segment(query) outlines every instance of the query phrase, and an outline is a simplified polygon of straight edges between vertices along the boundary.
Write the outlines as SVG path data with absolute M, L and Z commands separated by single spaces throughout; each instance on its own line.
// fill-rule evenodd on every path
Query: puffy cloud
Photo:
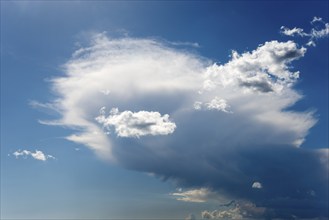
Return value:
M 13 153 L 13 154 L 16 158 L 30 156 L 33 158 L 37 160 L 46 161 L 48 159 L 55 159 L 55 157 L 51 155 L 47 155 L 42 152 L 43 151 L 35 150 L 35 152 L 30 151 L 26 150 L 18 150 Z
M 228 91 L 227 87 L 238 89 L 241 88 L 245 88 L 244 92 L 254 92 L 267 93 L 271 92 L 278 93 L 282 93 L 284 89 L 289 89 L 299 77 L 299 71 L 291 72 L 289 69 L 289 64 L 294 60 L 301 58 L 305 54 L 306 50 L 305 48 L 298 48 L 296 44 L 291 41 L 285 42 L 271 41 L 259 46 L 256 50 L 240 54 L 234 50 L 232 53 L 232 60 L 224 65 L 219 65 L 215 64 L 206 70 L 204 84 L 204 91 L 215 90 L 219 91 L 219 87 L 223 87 Z M 241 91 L 236 91 L 232 94 L 237 94 Z
M 265 209 L 261 207 L 256 207 L 253 203 L 242 201 L 238 202 L 240 203 L 232 203 L 231 206 L 225 209 L 210 211 L 204 210 L 201 214 L 202 218 L 207 219 L 255 219 L 264 218 L 264 214 L 267 213 Z
M 305 34 L 303 30 L 304 29 L 294 27 L 293 29 L 290 29 L 286 27 L 282 26 L 281 29 L 281 33 L 288 36 L 294 36 L 298 35 L 301 36 L 305 36 Z
M 176 198 L 185 201 L 203 202 L 211 198 L 226 198 L 230 200 L 242 199 L 264 208 L 273 210 L 273 217 L 298 216 L 326 216 L 328 168 L 323 151 L 308 151 L 299 147 L 316 121 L 312 111 L 297 111 L 290 108 L 303 97 L 294 87 L 299 78 L 299 72 L 293 70 L 290 63 L 303 57 L 307 50 L 292 41 L 282 42 L 274 41 L 266 42 L 249 52 L 239 53 L 233 50 L 231 60 L 223 64 L 214 64 L 208 59 L 186 50 L 180 50 L 167 43 L 151 39 L 122 38 L 118 39 L 109 38 L 104 34 L 96 34 L 91 40 L 91 45 L 77 50 L 64 66 L 64 75 L 52 79 L 52 90 L 58 97 L 48 105 L 60 112 L 60 118 L 42 123 L 70 128 L 74 131 L 67 139 L 86 146 L 93 150 L 99 157 L 109 159 L 126 168 L 152 174 L 165 180 L 172 180 L 180 187 L 185 187 L 187 191 L 172 193 Z M 267 190 L 255 190 L 250 185 L 257 179 Z M 113 110 L 107 115 L 104 108 Z M 316 193 L 310 197 L 310 189 Z
M 316 40 L 322 38 L 328 37 L 329 35 L 329 23 L 325 23 L 321 17 L 314 17 L 312 21 L 310 22 L 313 27 L 316 24 L 314 23 L 319 23 L 323 25 L 324 27 L 321 29 L 320 29 L 316 27 L 312 28 L 309 33 L 305 32 L 304 31 L 303 29 L 295 27 L 291 29 L 288 28 L 284 26 L 281 27 L 281 33 L 288 36 L 295 36 L 308 37 L 309 41 L 305 44 L 308 46 L 316 46 L 315 41 Z
M 135 112 L 127 111 L 121 112 L 116 108 L 112 108 L 108 117 L 105 116 L 105 108 L 102 108 L 100 112 L 101 114 L 95 119 L 102 125 L 109 130 L 111 130 L 111 126 L 115 127 L 115 131 L 118 136 L 123 137 L 138 137 L 148 135 L 167 135 L 173 133 L 176 127 L 175 123 L 171 122 L 168 114 L 162 115 L 158 112 L 153 112 L 143 111 Z
M 259 182 L 255 182 L 252 184 L 252 188 L 260 189 L 263 188 L 262 184 Z
M 224 99 L 218 98 L 220 97 L 215 97 L 215 98 L 210 101 L 211 102 L 206 103 L 207 110 L 208 109 L 213 110 L 211 109 L 219 110 L 225 112 L 230 112 L 228 111 L 229 105 L 228 106 L 227 101 Z
M 240 209 L 237 207 L 226 210 L 220 211 L 216 210 L 211 212 L 207 211 L 203 211 L 201 214 L 204 219 L 239 219 L 243 219 L 243 217 L 240 213 Z
M 213 99 L 208 102 L 203 103 L 199 101 L 194 102 L 194 109 L 199 110 L 203 109 L 210 110 L 215 110 L 222 111 L 227 113 L 231 113 L 233 112 L 228 109 L 230 109 L 230 105 L 227 102 L 227 100 L 217 97 L 214 97 Z

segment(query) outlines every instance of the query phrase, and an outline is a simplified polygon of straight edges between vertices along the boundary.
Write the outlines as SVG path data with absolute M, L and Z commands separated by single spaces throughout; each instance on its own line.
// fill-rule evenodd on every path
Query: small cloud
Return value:
M 311 22 L 311 24 L 318 22 L 323 22 L 323 19 L 321 17 L 317 17 L 315 16 Z
M 183 192 L 181 191 L 174 193 L 171 194 L 176 197 L 176 199 L 180 201 L 191 202 L 201 203 L 207 201 L 207 198 L 210 193 L 210 191 L 209 190 L 205 188 L 200 188 L 202 189 L 196 189 L 190 190 Z
M 47 155 L 47 158 L 52 159 L 57 159 L 55 157 L 51 155 Z
M 103 107 L 100 111 L 100 116 L 96 117 L 96 121 L 103 125 L 103 127 L 109 130 L 111 126 L 113 126 L 117 135 L 121 137 L 137 137 L 148 135 L 167 135 L 173 133 L 176 127 L 176 124 L 170 121 L 168 113 L 162 116 L 159 112 L 147 111 L 132 112 L 130 111 L 119 112 L 118 108 L 112 108 L 108 117 L 105 116 L 105 108 Z
M 203 103 L 199 101 L 196 101 L 196 103 L 195 101 L 193 106 L 195 110 L 201 110 L 202 109 L 202 105 Z
M 316 45 L 314 41 L 312 40 L 311 40 L 307 43 L 306 44 L 307 46 L 311 46 L 315 47 Z
M 42 151 L 36 150 L 35 151 L 35 152 L 30 151 L 26 150 L 18 150 L 13 153 L 17 160 L 20 156 L 21 157 L 27 158 L 25 157 L 29 156 L 37 160 L 46 161 L 48 159 L 57 159 L 54 156 L 50 155 L 45 155 Z
M 303 30 L 304 29 L 293 27 L 295 28 L 290 29 L 284 26 L 282 26 L 281 29 L 281 33 L 288 36 L 294 36 L 298 35 L 300 36 L 304 36 L 305 34 Z
M 216 96 L 211 100 L 208 102 L 203 103 L 199 101 L 195 101 L 193 105 L 194 109 L 197 110 L 203 110 L 201 109 L 210 110 L 215 110 L 224 112 L 228 113 L 232 113 L 233 112 L 228 109 L 230 109 L 230 105 L 227 102 L 227 100 L 220 98 Z
M 216 110 L 220 111 L 227 112 L 227 113 L 231 111 L 228 110 L 230 107 L 225 99 L 219 98 L 220 97 L 215 97 L 215 98 L 210 101 L 211 102 L 206 103 L 206 108 L 210 110 Z
M 252 188 L 259 189 L 263 188 L 262 184 L 259 182 L 255 182 L 252 184 Z

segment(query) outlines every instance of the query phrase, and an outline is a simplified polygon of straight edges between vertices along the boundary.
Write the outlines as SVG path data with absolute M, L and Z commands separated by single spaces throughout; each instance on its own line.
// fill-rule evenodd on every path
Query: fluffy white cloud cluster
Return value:
M 298 48 L 296 44 L 291 41 L 285 42 L 271 41 L 259 46 L 257 49 L 251 52 L 246 52 L 240 55 L 237 51 L 232 51 L 232 60 L 224 65 L 219 65 L 215 64 L 206 70 L 203 91 L 211 91 L 220 88 L 224 88 L 221 90 L 230 90 L 227 88 L 240 88 L 244 93 L 253 92 L 266 93 L 273 92 L 279 94 L 290 88 L 299 76 L 299 71 L 291 72 L 288 65 L 294 60 L 298 59 L 304 55 L 306 51 L 306 48 Z M 235 91 L 235 95 L 241 91 Z
M 153 112 L 143 111 L 135 112 L 127 111 L 121 112 L 116 108 L 112 108 L 108 117 L 105 116 L 105 108 L 102 108 L 100 112 L 101 113 L 96 119 L 99 123 L 103 125 L 107 130 L 111 130 L 111 126 L 113 126 L 117 135 L 121 137 L 138 137 L 148 135 L 167 135 L 173 133 L 176 127 L 175 123 L 171 122 L 168 114 L 162 115 L 158 112 Z
M 41 151 L 37 150 L 34 152 L 26 150 L 18 150 L 13 153 L 13 154 L 16 158 L 23 157 L 30 156 L 35 159 L 37 160 L 46 161 L 48 159 L 55 159 L 55 157 L 51 155 L 47 155 L 45 154 Z

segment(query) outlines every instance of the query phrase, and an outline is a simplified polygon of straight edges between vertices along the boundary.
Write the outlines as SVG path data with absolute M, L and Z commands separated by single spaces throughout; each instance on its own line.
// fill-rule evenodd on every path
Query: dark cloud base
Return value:
M 144 148 L 143 152 L 139 152 L 143 157 L 138 159 L 136 157 L 126 158 L 120 161 L 130 161 L 123 165 L 128 168 L 144 172 L 151 172 L 163 180 L 173 180 L 179 187 L 194 188 L 207 187 L 228 198 L 252 201 L 257 207 L 266 207 L 266 212 L 259 218 L 280 218 L 287 219 L 302 218 L 329 217 L 328 208 L 328 175 L 322 175 L 327 173 L 327 165 L 321 160 L 319 151 L 309 150 L 287 146 L 273 146 L 265 148 L 256 146 L 243 149 L 224 149 L 221 153 L 192 156 L 187 153 L 175 158 L 155 155 Z M 252 188 L 252 183 L 256 181 L 260 182 L 264 186 L 260 189 Z M 138 153 L 132 149 L 133 154 Z M 139 151 L 143 148 L 135 148 Z

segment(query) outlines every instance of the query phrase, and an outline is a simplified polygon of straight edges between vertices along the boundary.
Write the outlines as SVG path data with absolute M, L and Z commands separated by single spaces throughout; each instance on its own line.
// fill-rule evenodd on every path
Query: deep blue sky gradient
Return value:
M 207 204 L 196 204 L 179 202 L 170 197 L 169 193 L 175 191 L 175 186 L 168 182 L 163 182 L 146 174 L 128 171 L 100 161 L 87 148 L 64 140 L 70 131 L 59 127 L 46 126 L 38 123 L 38 119 L 44 118 L 45 113 L 32 108 L 28 103 L 32 100 L 45 102 L 53 97 L 49 81 L 52 77 L 62 75 L 61 65 L 67 61 L 78 47 L 75 42 L 86 42 L 88 33 L 106 31 L 109 36 L 119 37 L 126 33 L 131 37 L 146 38 L 151 37 L 173 42 L 197 42 L 201 47 L 187 49 L 220 63 L 228 61 L 232 49 L 242 52 L 255 49 L 258 45 L 271 40 L 286 41 L 292 38 L 279 34 L 280 26 L 301 27 L 309 31 L 311 27 L 310 22 L 315 15 L 328 21 L 328 1 L 172 1 L 168 2 L 162 1 L 129 1 L 125 2 L 105 1 L 1 1 L 1 218 L 120 218 L 149 217 L 182 218 L 191 212 L 198 213 L 206 208 L 213 209 Z M 291 109 L 305 110 L 315 108 L 319 121 L 311 131 L 302 147 L 309 148 L 328 148 L 328 38 L 319 40 L 315 48 L 309 48 L 304 58 L 293 63 L 295 69 L 301 72 L 301 80 L 296 86 L 306 97 Z M 57 160 L 44 163 L 30 159 L 17 160 L 11 155 L 16 149 L 39 149 L 56 156 Z M 295 41 L 304 44 L 306 39 L 296 38 Z

